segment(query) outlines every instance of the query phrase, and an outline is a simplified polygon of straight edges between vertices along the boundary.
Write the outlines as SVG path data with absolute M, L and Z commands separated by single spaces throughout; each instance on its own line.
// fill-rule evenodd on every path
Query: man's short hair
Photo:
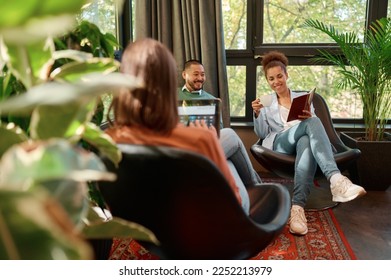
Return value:
M 204 66 L 203 65 L 199 60 L 193 59 L 189 59 L 191 60 L 187 60 L 184 64 L 184 69 L 182 70 L 185 70 L 191 67 L 191 65 L 200 65 Z

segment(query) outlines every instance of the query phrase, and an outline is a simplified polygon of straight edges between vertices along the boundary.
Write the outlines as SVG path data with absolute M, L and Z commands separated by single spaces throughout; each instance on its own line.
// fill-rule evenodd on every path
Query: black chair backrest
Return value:
M 336 152 L 341 152 L 346 151 L 346 147 L 342 141 L 339 137 L 338 134 L 335 129 L 334 126 L 330 113 L 328 106 L 324 98 L 319 94 L 315 93 L 314 96 L 313 101 L 313 105 L 315 109 L 315 113 L 319 118 L 322 122 L 331 143 L 336 150 Z
M 360 151 L 357 149 L 352 149 L 348 147 L 343 143 L 335 129 L 332 120 L 327 104 L 324 98 L 316 92 L 313 99 L 313 105 L 315 109 L 315 113 L 322 123 L 332 145 L 335 160 L 341 172 L 348 170 L 353 174 L 355 170 L 349 170 L 354 162 L 360 155 Z M 295 155 L 279 153 L 267 148 L 262 147 L 262 139 L 260 139 L 249 149 L 254 157 L 262 166 L 278 175 L 282 177 L 290 178 L 294 177 L 295 172 L 294 168 L 295 162 Z M 316 176 L 324 176 L 319 167 L 317 170 Z
M 118 179 L 114 182 L 100 182 L 99 187 L 113 215 L 138 223 L 150 229 L 157 237 L 161 243 L 161 248 L 167 258 L 186 259 L 239 259 L 249 257 L 258 249 L 266 246 L 265 242 L 269 242 L 276 232 L 272 231 L 263 233 L 265 240 L 260 236 L 261 229 L 245 214 L 223 175 L 211 161 L 205 157 L 191 152 L 167 147 L 156 147 L 132 145 L 118 145 L 123 153 L 123 159 L 117 171 L 112 165 L 108 168 L 118 174 Z M 243 248 L 243 244 L 254 242 L 251 248 Z

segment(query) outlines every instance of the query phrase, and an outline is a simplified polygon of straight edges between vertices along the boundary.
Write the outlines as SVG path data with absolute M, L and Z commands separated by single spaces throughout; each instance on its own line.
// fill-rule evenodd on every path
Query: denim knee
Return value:
M 231 128 L 224 128 L 220 130 L 221 137 L 226 137 L 231 139 L 237 137 L 237 135 L 235 131 Z
M 317 127 L 319 126 L 323 126 L 323 125 L 321 121 L 318 117 L 313 117 L 309 118 L 303 121 L 303 123 L 306 123 L 308 125 Z

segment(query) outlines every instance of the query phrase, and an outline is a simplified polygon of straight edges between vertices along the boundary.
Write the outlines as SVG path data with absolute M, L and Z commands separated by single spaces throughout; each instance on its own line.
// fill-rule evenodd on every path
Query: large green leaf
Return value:
M 58 36 L 70 30 L 75 24 L 75 19 L 74 15 L 70 14 L 62 14 L 55 17 L 47 16 L 49 17 L 36 18 L 32 18 L 23 25 L 10 26 L 6 27 L 0 28 L 0 32 L 1 36 L 7 44 L 27 45 L 30 43 L 40 41 L 52 36 L 53 37 Z
M 5 28 L 21 26 L 26 25 L 30 22 L 42 18 L 47 18 L 53 16 L 57 16 L 65 14 L 73 15 L 79 12 L 82 6 L 87 3 L 92 2 L 89 0 L 69 0 L 65 1 L 51 0 L 14 0 L 10 1 L 6 0 L 0 0 L 0 4 L 2 15 L 0 18 L 0 31 Z
M 73 102 L 69 103 L 65 106 L 39 106 L 33 111 L 30 128 L 32 138 L 35 139 L 64 138 L 68 139 L 75 143 L 80 140 L 84 131 L 85 124 L 92 119 L 96 103 L 96 98 L 88 102 Z
M 40 0 L 33 0 L 29 1 L 23 0 L 16 0 L 10 1 L 4 0 L 0 0 L 0 3 L 2 14 L 5 13 L 0 18 L 0 31 L 6 27 L 10 27 L 19 26 L 25 24 L 31 17 L 34 13 L 36 7 L 40 2 Z
M 81 148 L 75 147 L 67 141 L 63 139 L 52 139 L 47 141 L 29 142 L 14 146 L 7 150 L 3 155 L 0 162 L 0 187 L 10 187 L 14 189 L 24 189 L 29 187 L 35 183 L 63 179 L 84 182 L 88 181 L 111 180 L 115 180 L 115 174 L 106 171 L 106 168 L 98 156 Z
M 90 0 L 69 0 L 65 1 L 49 0 L 0 0 L 0 4 L 2 15 L 0 18 L 0 33 L 4 40 L 9 43 L 17 43 L 20 45 L 24 45 L 41 40 L 45 39 L 51 36 L 54 37 L 63 34 L 73 28 L 76 23 L 75 14 L 79 12 L 83 5 L 92 1 Z
M 112 93 L 115 93 L 122 88 L 127 88 L 132 89 L 143 86 L 140 80 L 135 77 L 120 73 L 110 73 L 108 74 L 95 73 L 86 75 L 79 81 L 72 84 L 55 82 L 47 83 L 33 87 L 23 94 L 16 96 L 14 96 L 0 103 L 0 113 L 3 114 L 13 113 L 11 114 L 29 115 L 37 106 L 44 105 L 61 105 L 65 106 L 69 103 L 79 100 L 89 100 L 108 92 L 115 91 Z
M 45 260 L 54 259 L 59 260 L 92 259 L 93 255 L 91 247 L 85 242 L 81 238 L 77 237 L 72 229 L 72 225 L 61 207 L 42 192 L 36 191 L 32 192 L 17 192 L 0 190 L 0 259 L 9 259 L 16 260 L 20 259 L 31 260 Z
M 49 0 L 14 0 L 10 1 L 6 0 L 0 0 L 0 5 L 2 13 L 3 14 L 0 18 L 0 28 L 12 26 L 18 26 L 23 24 L 31 19 L 31 18 L 40 17 L 52 16 L 66 13 L 70 14 L 74 14 L 78 13 L 83 5 L 92 1 L 88 0 L 69 0 L 65 1 Z
M 48 76 L 51 65 L 54 61 L 52 58 L 52 53 L 54 50 L 54 42 L 49 38 L 48 40 L 43 40 L 26 45 L 8 44 L 6 48 L 7 52 L 3 52 L 4 58 L 7 63 L 7 65 L 13 75 L 21 81 L 26 88 L 29 88 L 36 84 L 46 80 Z
M 88 216 L 85 221 L 85 226 L 82 230 L 82 234 L 87 238 L 94 239 L 100 239 L 116 237 L 131 237 L 137 240 L 144 241 L 148 241 L 158 245 L 159 242 L 154 234 L 148 229 L 136 223 L 132 222 L 116 217 L 111 217 L 111 215 L 106 209 L 103 211 L 97 207 L 91 208 Z
M 27 140 L 28 136 L 23 132 L 23 130 L 11 123 L 10 124 L 4 125 L 5 124 L 0 124 L 0 133 L 1 137 L 0 146 L 0 158 L 1 158 L 5 151 L 11 147 L 13 145 L 21 143 Z
M 97 149 L 102 157 L 106 157 L 112 161 L 117 167 L 122 158 L 122 154 L 118 147 L 111 137 L 109 136 L 97 126 L 92 123 L 88 123 L 85 127 L 85 130 L 83 134 L 82 139 L 89 143 Z
M 87 217 L 90 206 L 90 202 L 87 198 L 88 194 L 88 186 L 86 182 L 80 182 L 72 180 L 66 180 L 62 179 L 60 180 L 55 180 L 42 182 L 38 185 L 33 188 L 32 191 L 38 188 L 43 188 L 48 191 L 52 198 L 54 198 L 62 207 L 65 211 L 72 222 L 76 227 L 81 227 L 86 216 Z
M 95 57 L 83 62 L 77 61 L 68 63 L 56 69 L 51 73 L 50 78 L 57 80 L 64 80 L 69 82 L 78 81 L 82 77 L 89 73 L 94 73 L 101 72 L 107 74 L 115 71 L 119 69 L 120 63 L 114 59 L 108 58 L 99 58 Z

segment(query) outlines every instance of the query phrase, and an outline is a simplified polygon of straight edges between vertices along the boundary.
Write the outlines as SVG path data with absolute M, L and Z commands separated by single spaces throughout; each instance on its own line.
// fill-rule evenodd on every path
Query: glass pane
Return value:
M 353 93 L 353 91 L 346 90 L 342 90 L 337 87 L 341 77 L 334 66 L 289 66 L 288 70 L 289 74 L 288 85 L 291 90 L 309 90 L 315 87 L 317 88 L 316 92 L 323 96 L 327 102 L 332 118 L 362 118 L 362 104 L 360 98 Z M 271 90 L 264 76 L 261 66 L 257 66 L 257 98 L 261 95 L 270 93 Z
M 302 24 L 305 19 L 311 19 L 318 20 L 327 24 L 332 24 L 339 30 L 346 32 L 355 32 L 362 37 L 363 31 L 365 24 L 366 4 L 367 0 L 308 0 L 264 0 L 264 22 L 259 24 L 263 25 L 263 43 L 277 43 L 281 44 L 296 43 L 326 43 L 331 42 L 327 35 L 321 33 L 314 30 L 310 31 L 306 28 L 302 27 Z
M 227 66 L 228 90 L 229 94 L 230 108 L 230 113 L 231 117 L 245 117 L 246 89 L 246 66 Z
M 78 20 L 86 20 L 95 24 L 99 27 L 102 33 L 110 33 L 117 37 L 117 28 L 116 30 L 117 22 L 117 15 L 116 0 L 95 0 L 90 4 L 85 6 L 77 17 Z
M 223 19 L 224 31 L 225 49 L 246 49 L 246 37 L 247 15 L 247 0 L 223 0 L 222 3 Z

